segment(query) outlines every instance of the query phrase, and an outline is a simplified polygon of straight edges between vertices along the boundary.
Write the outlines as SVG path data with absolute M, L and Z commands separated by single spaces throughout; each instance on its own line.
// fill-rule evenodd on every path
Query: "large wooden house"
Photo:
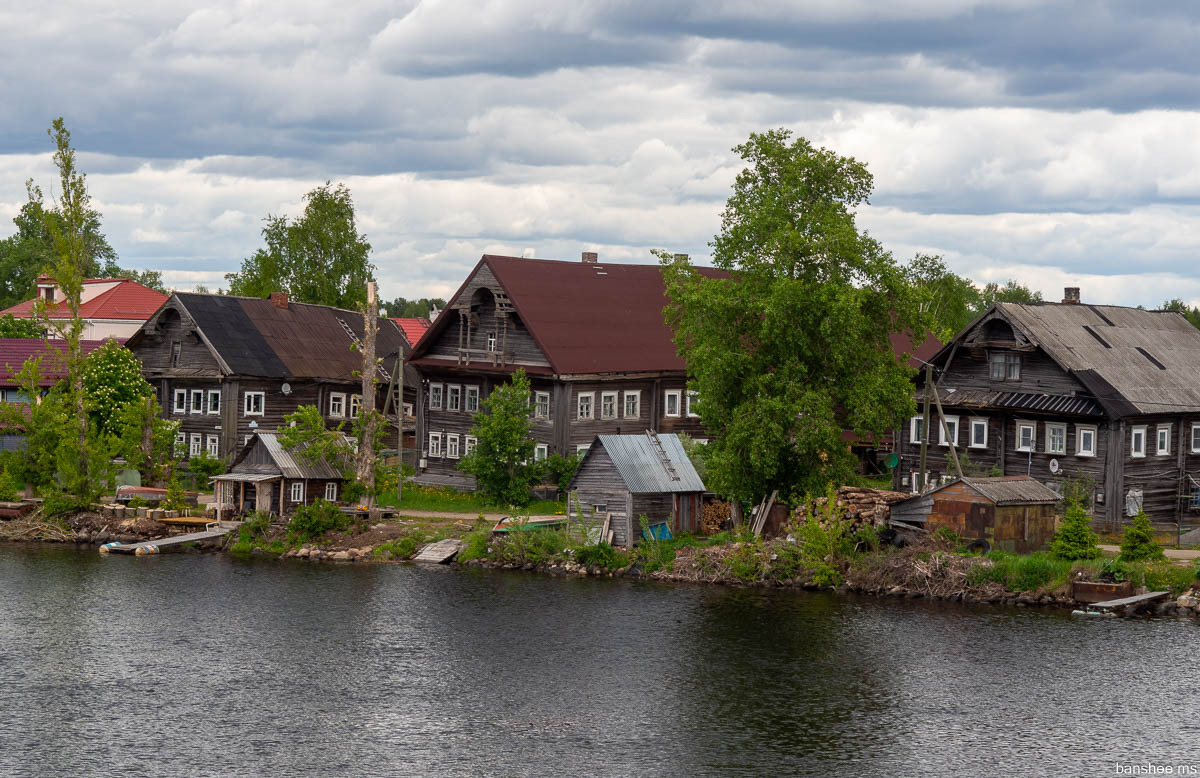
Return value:
M 1141 509 L 1164 531 L 1200 524 L 1200 333 L 1178 313 L 1079 303 L 1079 289 L 1068 288 L 1063 303 L 996 304 L 939 351 L 931 360 L 935 368 L 934 390 L 944 412 L 944 426 L 933 402 L 928 421 L 923 415 L 924 373 L 919 374 L 917 388 L 918 413 L 900 432 L 900 463 L 895 472 L 896 487 L 917 490 L 921 438 L 928 433 L 927 480 L 936 483 L 955 474 L 948 455 L 951 443 L 960 457 L 966 454 L 969 470 L 982 475 L 1029 475 L 1059 491 L 1068 480 L 1091 486 L 1093 517 L 1112 531 Z
M 471 428 L 482 399 L 521 368 L 531 379 L 536 456 L 584 453 L 598 434 L 681 432 L 702 438 L 705 434 L 687 391 L 685 364 L 676 352 L 671 333 L 662 316 L 667 301 L 659 265 L 600 264 L 594 252 L 584 252 L 582 263 L 484 255 L 417 345 L 410 361 L 422 375 L 418 403 L 418 435 L 422 449 L 417 481 L 470 487 L 473 479 L 457 470 L 458 460 L 474 447 Z M 702 274 L 723 275 L 720 270 L 701 268 Z
M 176 443 L 189 458 L 202 452 L 227 459 L 244 447 L 254 433 L 278 429 L 286 415 L 305 405 L 317 406 L 331 427 L 344 422 L 348 431 L 357 415 L 361 399 L 361 353 L 355 348 L 362 336 L 363 319 L 360 313 L 324 306 L 290 302 L 286 294 L 273 294 L 267 299 L 176 292 L 126 344 L 141 360 L 145 377 L 156 389 L 166 418 L 180 422 Z M 411 348 L 398 326 L 387 318 L 379 318 L 376 353 L 384 361 L 377 407 L 381 409 L 398 353 L 407 355 Z M 406 403 L 415 403 L 417 374 L 406 369 L 405 386 Z
M 319 459 L 310 461 L 302 451 L 288 451 L 275 433 L 259 432 L 250 437 L 249 441 L 233 459 L 228 473 L 214 477 L 214 503 L 219 519 L 231 515 L 239 515 L 258 510 L 284 518 L 290 516 L 299 506 L 311 504 L 318 499 L 334 502 L 341 501 L 345 480 L 334 466 Z

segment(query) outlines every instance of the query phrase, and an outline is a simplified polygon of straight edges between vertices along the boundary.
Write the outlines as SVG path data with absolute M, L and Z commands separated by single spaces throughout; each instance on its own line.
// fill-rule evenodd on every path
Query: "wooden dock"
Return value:
M 1169 596 L 1169 591 L 1158 591 L 1111 600 L 1087 604 L 1085 609 L 1073 611 L 1074 614 L 1083 615 L 1111 615 L 1116 609 L 1132 606 L 1147 604 Z
M 427 545 L 422 548 L 413 561 L 434 564 L 445 564 L 457 554 L 463 546 L 463 542 L 455 539 L 444 539 Z
M 141 555 L 159 554 L 162 549 L 181 545 L 192 542 L 200 542 L 222 537 L 231 532 L 230 528 L 213 526 L 204 531 L 172 536 L 154 540 L 127 544 L 117 542 L 105 544 L 99 548 L 100 553 L 115 553 Z

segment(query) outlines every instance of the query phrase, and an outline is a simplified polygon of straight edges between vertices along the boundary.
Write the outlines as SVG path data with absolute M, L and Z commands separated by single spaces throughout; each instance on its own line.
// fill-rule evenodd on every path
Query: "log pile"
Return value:
M 893 504 L 908 499 L 914 495 L 902 492 L 847 486 L 838 488 L 836 498 L 840 516 L 856 525 L 868 525 L 881 526 L 886 525 L 890 517 L 890 509 Z M 802 505 L 795 510 L 796 520 L 803 521 L 807 516 L 808 506 Z M 819 515 L 823 513 L 827 498 L 823 497 L 815 500 Z
M 713 535 L 723 530 L 731 516 L 730 503 L 723 501 L 714 501 L 703 505 L 700 522 L 700 532 L 704 535 Z

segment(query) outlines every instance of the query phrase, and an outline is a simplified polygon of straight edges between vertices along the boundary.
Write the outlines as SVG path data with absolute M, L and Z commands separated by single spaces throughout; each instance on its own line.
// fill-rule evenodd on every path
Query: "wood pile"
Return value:
M 902 492 L 847 486 L 842 486 L 837 491 L 836 498 L 841 518 L 851 521 L 855 525 L 868 525 L 881 526 L 887 524 L 893 504 L 908 499 L 914 495 Z M 807 516 L 807 506 L 802 505 L 796 509 L 796 519 L 803 521 Z M 827 498 L 823 497 L 815 500 L 819 513 L 823 511 Z
M 731 516 L 730 504 L 725 501 L 713 501 L 702 506 L 699 529 L 702 535 L 712 535 L 721 532 L 725 527 Z

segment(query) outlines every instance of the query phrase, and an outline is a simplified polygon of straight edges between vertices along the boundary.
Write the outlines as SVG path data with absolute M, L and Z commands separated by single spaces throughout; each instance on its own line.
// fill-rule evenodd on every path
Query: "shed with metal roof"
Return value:
M 892 506 L 890 518 L 901 522 L 918 524 L 931 531 L 944 527 L 966 540 L 986 549 L 996 548 L 1017 553 L 1028 553 L 1046 547 L 1053 538 L 1057 513 L 1058 494 L 1044 484 L 1029 476 L 1011 476 L 975 478 L 958 478 L 921 495 Z
M 319 458 L 308 458 L 302 451 L 289 451 L 274 432 L 260 432 L 251 436 L 227 473 L 214 477 L 215 501 L 219 512 L 230 511 L 233 515 L 258 510 L 285 517 L 301 505 L 308 505 L 318 498 L 333 502 L 340 498 L 345 479 L 336 464 Z M 353 450 L 353 440 L 342 435 L 348 452 Z

